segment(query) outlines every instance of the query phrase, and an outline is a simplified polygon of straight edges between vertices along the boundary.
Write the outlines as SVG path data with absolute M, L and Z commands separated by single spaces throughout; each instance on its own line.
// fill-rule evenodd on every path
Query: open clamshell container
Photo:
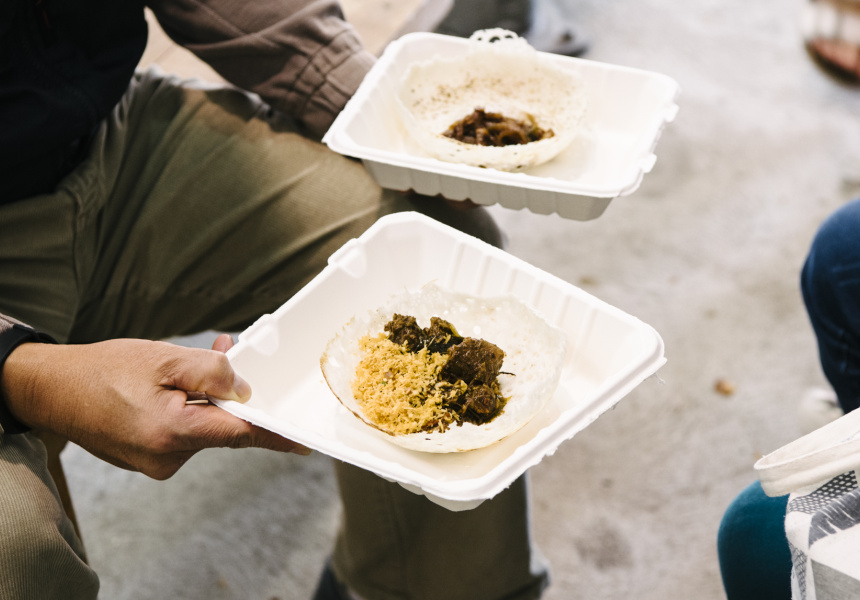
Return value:
M 449 59 L 468 54 L 471 40 L 431 33 L 411 33 L 391 42 L 322 140 L 336 152 L 360 159 L 381 187 L 403 191 L 411 189 L 426 195 L 439 195 L 452 200 L 468 199 L 483 205 L 499 204 L 510 209 L 526 208 L 538 214 L 555 214 L 580 221 L 600 217 L 612 199 L 633 193 L 656 162 L 655 148 L 664 127 L 676 117 L 679 86 L 671 77 L 647 71 L 540 52 L 541 59 L 573 73 L 580 82 L 587 103 L 580 130 L 571 143 L 552 160 L 516 173 L 449 162 L 431 157 L 408 130 L 398 104 L 398 91 L 411 65 L 436 58 Z
M 353 239 L 330 257 L 328 267 L 277 311 L 263 317 L 239 335 L 237 344 L 227 352 L 234 369 L 252 385 L 253 395 L 246 404 L 216 399 L 215 404 L 235 415 L 337 459 L 364 468 L 452 510 L 471 509 L 507 488 L 514 480 L 610 408 L 665 363 L 663 341 L 652 327 L 571 285 L 503 251 L 417 213 L 403 213 L 383 217 L 358 239 Z M 487 297 L 510 294 L 528 305 L 567 335 L 567 354 L 559 385 L 551 401 L 533 420 L 511 436 L 488 447 L 461 453 L 437 454 L 407 450 L 388 441 L 387 436 L 364 423 L 343 406 L 327 386 L 318 364 L 328 342 L 354 315 L 378 308 L 396 293 L 417 290 L 430 281 L 455 292 Z

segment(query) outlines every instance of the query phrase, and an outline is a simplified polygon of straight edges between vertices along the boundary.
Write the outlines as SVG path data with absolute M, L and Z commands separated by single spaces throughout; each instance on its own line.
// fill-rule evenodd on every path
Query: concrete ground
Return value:
M 655 326 L 665 341 L 668 364 L 618 405 L 532 470 L 534 538 L 553 565 L 554 580 L 546 600 L 715 600 L 723 597 L 715 551 L 716 532 L 723 510 L 739 490 L 754 479 L 753 461 L 803 433 L 795 410 L 803 390 L 823 382 L 798 289 L 798 272 L 816 227 L 834 209 L 860 194 L 860 93 L 839 86 L 818 72 L 804 54 L 797 25 L 801 0 L 702 0 L 684 3 L 667 0 L 570 0 L 566 6 L 593 41 L 587 58 L 666 73 L 681 83 L 680 114 L 661 136 L 656 166 L 633 195 L 613 201 L 604 215 L 588 223 L 497 208 L 492 211 L 509 236 L 509 251 Z M 158 482 L 108 466 L 73 446 L 63 456 L 90 560 L 102 577 L 104 599 L 188 599 L 299 600 L 308 598 L 331 542 L 339 513 L 331 464 L 323 454 L 304 458 L 253 450 L 203 452 L 168 482 Z M 729 396 L 714 389 L 720 379 L 735 387 Z M 206 335 L 189 343 L 208 344 Z

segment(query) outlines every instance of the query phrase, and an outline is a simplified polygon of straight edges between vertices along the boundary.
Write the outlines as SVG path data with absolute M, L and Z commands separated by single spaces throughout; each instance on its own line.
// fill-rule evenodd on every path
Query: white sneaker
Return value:
M 835 392 L 829 388 L 814 387 L 807 390 L 802 397 L 798 406 L 798 414 L 799 422 L 804 434 L 809 433 L 835 420 L 844 414 L 838 403 Z

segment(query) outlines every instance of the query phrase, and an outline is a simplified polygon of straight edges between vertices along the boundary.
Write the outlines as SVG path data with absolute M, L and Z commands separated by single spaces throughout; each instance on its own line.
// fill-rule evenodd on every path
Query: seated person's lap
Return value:
M 381 215 L 401 210 L 421 210 L 497 244 L 500 236 L 483 209 L 456 211 L 439 198 L 420 198 L 380 189 L 361 165 L 301 136 L 288 120 L 269 117 L 267 108 L 243 93 L 227 88 L 178 87 L 178 80 L 159 78 L 148 72 L 138 76 L 130 92 L 97 136 L 91 157 L 51 195 L 21 202 L 8 222 L 25 237 L 38 239 L 40 232 L 52 227 L 59 233 L 29 250 L 40 255 L 35 271 L 32 262 L 0 275 L 0 282 L 17 301 L 15 306 L 0 308 L 63 341 L 86 342 L 121 336 L 158 339 L 208 329 L 236 331 L 284 302 L 323 268 L 329 256 L 347 240 L 359 235 Z M 0 240 L 0 259 L 21 251 Z M 38 264 L 46 267 L 41 279 Z
M 233 89 L 177 86 L 178 81 L 140 73 L 126 96 L 95 137 L 89 158 L 62 182 L 55 193 L 0 207 L 0 220 L 19 235 L 0 237 L 0 262 L 26 254 L 31 260 L 7 262 L 18 267 L 0 272 L 0 310 L 54 336 L 61 342 L 89 342 L 118 337 L 163 338 L 208 329 L 235 331 L 282 304 L 325 266 L 328 256 L 349 239 L 359 235 L 383 214 L 415 209 L 499 246 L 500 234 L 484 209 L 457 210 L 438 198 L 424 198 L 380 189 L 361 165 L 301 136 L 289 122 L 270 117 L 265 106 Z M 507 495 L 525 527 L 525 487 L 520 485 L 517 492 Z M 57 507 L 56 496 L 43 489 L 43 500 Z M 41 462 L 38 448 L 29 454 L 30 465 Z M 469 532 L 461 527 L 450 539 Z

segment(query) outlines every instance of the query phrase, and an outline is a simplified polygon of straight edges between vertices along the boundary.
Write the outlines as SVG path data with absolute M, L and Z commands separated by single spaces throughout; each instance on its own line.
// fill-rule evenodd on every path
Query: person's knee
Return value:
M 860 229 L 860 199 L 843 206 L 821 224 L 814 238 L 801 271 L 800 284 L 804 304 L 809 317 L 819 337 L 825 332 L 837 332 L 847 329 L 846 315 L 852 314 L 853 307 L 844 306 L 845 293 L 840 291 L 844 279 L 852 269 L 860 273 L 860 247 L 855 243 Z
M 759 483 L 755 482 L 743 490 L 732 502 L 724 513 L 717 535 L 717 545 L 719 564 L 725 591 L 729 600 L 789 600 L 790 594 L 791 556 L 784 530 L 784 519 L 787 500 L 786 496 L 774 498 L 766 496 Z
M 0 518 L 0 538 L 3 542 L 0 546 L 0 564 L 17 564 L 22 572 L 38 572 L 38 564 L 45 562 L 54 544 L 53 539 L 56 535 L 56 521 L 44 518 L 43 511 L 34 511 L 32 506 L 17 505 L 12 502 L 3 507 L 4 518 Z
M 44 446 L 31 434 L 0 436 L 0 546 L 0 598 L 20 597 L 92 599 L 96 597 L 99 585 L 98 578 L 86 563 L 83 547 L 55 492 L 46 466 Z
M 49 599 L 96 599 L 99 587 L 99 579 L 83 558 L 82 548 L 75 548 L 77 540 L 73 531 L 62 531 L 71 526 L 61 513 L 50 514 L 60 507 L 51 508 L 50 503 L 38 503 L 34 506 L 13 502 L 0 508 L 4 514 L 0 516 L 0 538 L 3 542 L 0 546 L 0 597 L 35 597 Z
M 822 223 L 814 238 L 802 271 L 802 284 L 805 294 L 810 295 L 825 293 L 839 285 L 839 273 L 843 267 L 860 264 L 860 247 L 855 243 L 860 231 L 860 200 L 856 200 L 841 207 Z

